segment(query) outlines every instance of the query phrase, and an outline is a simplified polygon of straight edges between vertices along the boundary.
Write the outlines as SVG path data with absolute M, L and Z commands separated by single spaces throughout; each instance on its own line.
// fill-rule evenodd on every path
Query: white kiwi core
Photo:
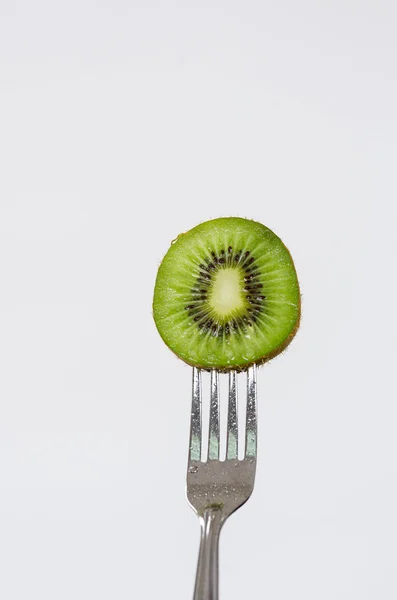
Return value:
M 221 317 L 226 317 L 231 314 L 239 311 L 244 308 L 245 304 L 243 293 L 244 282 L 240 269 L 232 268 L 225 268 L 217 271 L 212 287 L 212 292 L 209 299 L 209 304 L 214 312 Z

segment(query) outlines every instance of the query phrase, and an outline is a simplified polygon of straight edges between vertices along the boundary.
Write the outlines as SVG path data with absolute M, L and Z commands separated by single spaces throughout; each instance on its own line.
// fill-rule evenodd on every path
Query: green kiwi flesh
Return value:
M 222 371 L 231 369 L 242 370 L 255 363 L 260 364 L 280 353 L 290 342 L 298 329 L 300 317 L 300 293 L 298 281 L 291 255 L 279 237 L 261 223 L 237 217 L 215 219 L 202 223 L 180 236 L 172 243 L 159 268 L 156 280 L 153 303 L 154 319 L 159 332 L 164 341 L 175 354 L 190 365 L 206 369 L 216 368 Z

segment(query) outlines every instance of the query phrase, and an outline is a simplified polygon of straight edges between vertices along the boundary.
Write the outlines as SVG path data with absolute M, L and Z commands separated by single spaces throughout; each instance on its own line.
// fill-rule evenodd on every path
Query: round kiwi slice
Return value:
M 300 293 L 296 272 L 290 253 L 277 235 L 260 223 L 242 218 L 229 217 L 207 221 L 180 235 L 172 244 L 159 267 L 155 287 L 153 305 L 155 323 L 162 338 L 174 353 L 189 364 L 206 369 L 215 368 L 220 370 L 243 369 L 254 363 L 258 364 L 266 361 L 278 354 L 288 345 L 298 329 L 300 317 Z

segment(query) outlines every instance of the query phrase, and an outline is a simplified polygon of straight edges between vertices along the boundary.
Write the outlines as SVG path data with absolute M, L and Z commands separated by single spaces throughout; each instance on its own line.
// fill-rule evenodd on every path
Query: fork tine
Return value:
M 254 458 L 256 457 L 257 443 L 257 420 L 256 411 L 257 413 L 256 404 L 256 365 L 252 365 L 247 372 L 247 401 L 246 424 L 246 446 L 245 455 L 247 459 L 249 457 Z
M 211 388 L 210 411 L 209 434 L 209 441 L 208 460 L 219 460 L 219 440 L 220 436 L 219 427 L 219 380 L 218 373 L 214 368 L 211 372 Z
M 192 396 L 191 421 L 189 453 L 189 460 L 194 461 L 200 461 L 201 459 L 201 404 L 201 370 L 193 366 Z
M 226 456 L 228 460 L 238 459 L 238 431 L 237 408 L 236 372 L 232 370 L 229 374 L 229 392 L 227 426 L 227 447 Z

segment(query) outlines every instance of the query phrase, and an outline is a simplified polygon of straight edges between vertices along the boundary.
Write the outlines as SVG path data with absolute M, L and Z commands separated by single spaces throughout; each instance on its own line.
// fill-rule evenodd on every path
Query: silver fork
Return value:
M 210 418 L 209 426 L 208 457 L 206 462 L 201 461 L 203 447 L 202 430 L 201 371 L 193 367 L 193 383 L 190 440 L 186 490 L 188 502 L 199 517 L 201 528 L 201 538 L 194 595 L 194 600 L 218 600 L 219 540 L 221 528 L 228 517 L 248 500 L 252 493 L 255 479 L 257 447 L 256 366 L 251 366 L 247 372 L 247 399 L 245 445 L 245 455 L 243 460 L 238 460 L 238 436 L 236 372 L 229 372 L 229 387 L 226 448 L 226 461 L 219 461 L 220 436 L 219 423 L 219 373 L 215 370 L 211 371 Z

